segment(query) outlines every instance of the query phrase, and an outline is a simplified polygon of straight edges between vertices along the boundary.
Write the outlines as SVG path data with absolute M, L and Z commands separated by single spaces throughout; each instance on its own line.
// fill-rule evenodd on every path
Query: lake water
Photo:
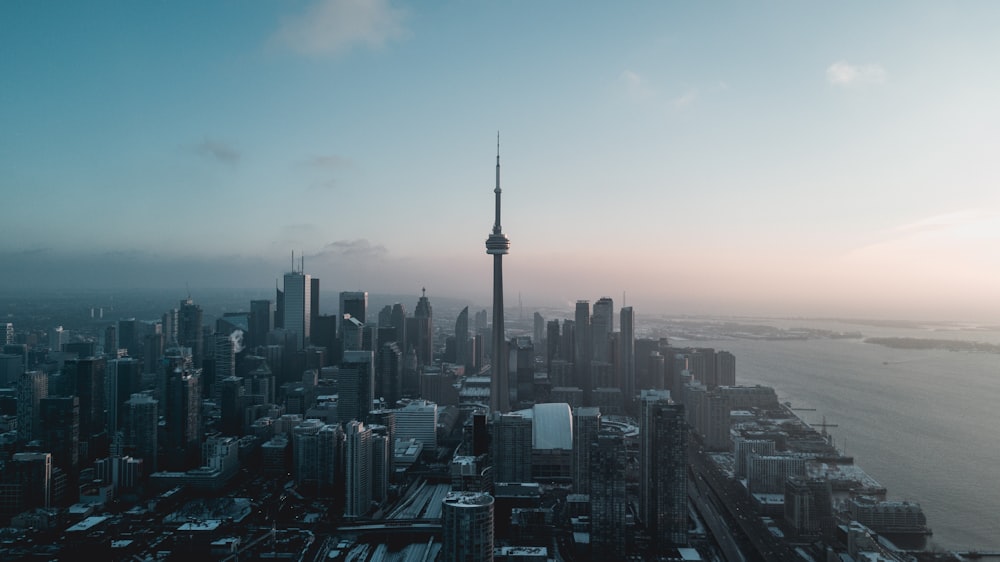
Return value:
M 894 349 L 855 340 L 831 339 L 776 341 L 731 339 L 682 343 L 728 350 L 736 355 L 737 383 L 772 385 L 782 401 L 791 401 L 794 407 L 817 409 L 798 413 L 807 421 L 817 424 L 826 416 L 837 446 L 855 458 L 856 463 L 887 487 L 890 499 L 919 501 L 934 532 L 929 544 L 950 550 L 1000 550 L 1000 379 L 1000 354 Z M 1000 344 L 1000 331 L 946 331 L 861 326 L 829 322 L 771 321 L 784 327 L 804 326 L 838 330 L 859 330 L 867 336 L 904 336 L 943 339 L 961 339 Z

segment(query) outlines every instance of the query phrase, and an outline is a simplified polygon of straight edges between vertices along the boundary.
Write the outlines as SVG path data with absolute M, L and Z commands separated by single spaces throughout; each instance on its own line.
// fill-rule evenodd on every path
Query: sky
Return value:
M 996 2 L 601 2 L 314 0 L 273 2 L 2 2 L 0 14 L 0 289 L 270 287 L 290 267 L 293 250 L 328 291 L 364 289 L 374 293 L 449 295 L 489 304 L 493 266 L 483 244 L 492 227 L 497 132 L 500 136 L 504 231 L 512 242 L 503 270 L 508 303 L 561 304 L 608 295 L 641 311 L 689 314 L 832 316 L 1000 321 L 1000 65 Z

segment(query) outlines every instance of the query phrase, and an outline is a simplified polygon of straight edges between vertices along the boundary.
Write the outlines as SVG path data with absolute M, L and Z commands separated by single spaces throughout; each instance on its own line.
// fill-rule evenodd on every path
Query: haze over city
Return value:
M 505 275 L 508 302 L 559 303 L 610 293 L 643 311 L 739 314 L 838 315 L 996 321 L 1000 318 L 998 163 L 1000 71 L 996 64 L 995 3 L 884 2 L 823 5 L 780 2 L 707 4 L 667 3 L 436 3 L 332 2 L 137 4 L 94 2 L 76 4 L 6 3 L 0 6 L 0 156 L 2 288 L 267 287 L 291 265 L 291 250 L 331 289 L 414 294 L 424 285 L 430 293 L 488 302 L 491 272 L 482 246 L 491 226 L 495 134 L 500 128 L 505 232 L 512 240 Z

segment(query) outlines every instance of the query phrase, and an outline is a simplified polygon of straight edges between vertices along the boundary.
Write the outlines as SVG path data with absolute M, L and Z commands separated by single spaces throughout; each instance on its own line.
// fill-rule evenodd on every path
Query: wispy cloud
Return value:
M 388 256 L 388 250 L 382 244 L 372 244 L 368 239 L 353 239 L 349 240 L 340 240 L 328 243 L 318 252 L 306 257 L 309 259 L 316 258 L 321 260 L 325 258 L 332 259 L 343 259 L 347 258 L 356 260 L 361 259 L 380 259 Z
M 864 84 L 879 84 L 884 83 L 887 79 L 887 74 L 885 70 L 881 65 L 875 64 L 870 64 L 854 65 L 842 60 L 831 64 L 826 70 L 826 76 L 829 83 L 838 86 L 847 87 Z
M 404 11 L 391 7 L 388 0 L 318 0 L 302 13 L 287 17 L 270 40 L 272 44 L 304 55 L 317 56 L 339 55 L 356 46 L 380 48 L 390 41 L 404 38 L 408 34 L 403 25 Z
M 893 227 L 888 232 L 892 234 L 910 234 L 914 233 L 949 229 L 996 218 L 996 216 L 981 210 L 970 209 L 966 210 L 932 216 Z
M 679 108 L 688 106 L 694 103 L 699 98 L 699 90 L 695 89 L 690 89 L 681 95 L 672 99 L 671 102 L 674 107 Z
M 652 98 L 656 95 L 654 90 L 648 84 L 644 78 L 634 71 L 630 70 L 624 70 L 619 77 L 619 81 L 624 90 L 626 97 L 632 101 L 644 101 Z
M 196 147 L 196 151 L 200 154 L 226 164 L 235 164 L 239 162 L 241 156 L 240 152 L 230 145 L 221 141 L 206 139 Z

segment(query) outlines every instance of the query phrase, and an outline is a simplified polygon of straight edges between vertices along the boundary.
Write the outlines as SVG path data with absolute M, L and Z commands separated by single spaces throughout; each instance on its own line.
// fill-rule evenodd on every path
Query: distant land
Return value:
M 864 339 L 864 342 L 897 349 L 934 349 L 961 352 L 992 353 L 1000 353 L 1000 345 L 982 342 L 949 340 L 926 338 L 894 337 L 872 337 Z

